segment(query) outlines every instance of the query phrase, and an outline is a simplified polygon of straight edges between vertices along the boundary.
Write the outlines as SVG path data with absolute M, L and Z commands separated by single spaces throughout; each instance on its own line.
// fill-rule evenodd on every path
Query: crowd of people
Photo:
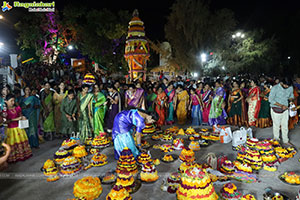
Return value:
M 265 128 L 273 125 L 274 138 L 279 140 L 279 132 L 281 128 L 283 143 L 289 144 L 288 130 L 293 128 L 298 121 L 298 116 L 289 117 L 289 108 L 292 103 L 297 106 L 300 86 L 300 79 L 291 80 L 286 78 L 281 79 L 261 76 L 259 79 L 243 78 L 227 75 L 223 78 L 219 78 L 213 81 L 209 79 L 193 80 L 184 80 L 180 76 L 168 78 L 162 73 L 158 78 L 150 78 L 144 82 L 136 81 L 128 85 L 125 79 L 113 79 L 102 71 L 94 73 L 96 83 L 92 84 L 84 82 L 84 73 L 77 72 L 71 67 L 55 65 L 35 64 L 30 64 L 19 67 L 16 71 L 23 79 L 25 86 L 16 83 L 13 88 L 6 86 L 1 87 L 0 107 L 2 124 L 8 124 L 5 129 L 6 143 L 11 146 L 11 154 L 8 159 L 9 163 L 27 159 L 31 156 L 31 148 L 39 148 L 39 143 L 56 138 L 75 136 L 83 141 L 88 137 L 98 135 L 103 132 L 111 133 L 113 128 L 115 116 L 123 110 L 134 108 L 157 113 L 158 117 L 156 124 L 159 127 L 176 123 L 180 125 L 190 124 L 194 126 L 209 125 L 223 125 L 227 124 L 237 126 L 256 127 Z M 18 127 L 18 120 L 29 120 L 29 127 L 24 130 Z

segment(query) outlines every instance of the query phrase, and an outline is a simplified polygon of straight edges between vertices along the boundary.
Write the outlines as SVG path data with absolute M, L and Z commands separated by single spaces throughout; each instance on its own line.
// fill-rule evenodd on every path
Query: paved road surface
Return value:
M 64 200 L 74 198 L 73 193 L 73 188 L 74 182 L 78 179 L 88 175 L 97 176 L 111 169 L 116 167 L 116 162 L 113 158 L 113 148 L 111 147 L 102 150 L 108 157 L 109 164 L 102 167 L 92 168 L 75 177 L 69 178 L 62 178 L 58 181 L 51 183 L 47 183 L 46 177 L 39 171 L 45 161 L 53 158 L 53 154 L 58 150 L 62 140 L 55 140 L 42 144 L 38 150 L 34 149 L 32 158 L 24 162 L 19 162 L 15 164 L 11 164 L 8 169 L 0 173 L 0 200 Z M 278 178 L 279 175 L 287 170 L 300 172 L 299 152 L 295 157 L 281 164 L 277 172 L 270 172 L 261 170 L 259 174 L 260 182 L 248 184 L 233 181 L 241 192 L 245 194 L 250 193 L 254 194 L 258 200 L 262 200 L 263 189 L 267 187 L 271 187 L 288 195 L 291 199 L 295 199 L 296 194 L 300 188 L 300 186 L 292 186 L 282 183 Z M 160 186 L 164 177 L 177 170 L 181 163 L 178 160 L 170 164 L 162 163 L 157 167 L 160 178 L 155 184 L 143 184 L 139 191 L 132 195 L 133 199 L 140 200 L 176 199 L 176 195 L 160 191 Z M 231 144 L 224 144 L 216 143 L 208 147 L 196 152 L 196 160 L 203 164 L 205 155 L 210 152 L 215 152 L 217 156 L 223 153 L 227 155 L 233 161 L 236 157 L 236 153 L 231 150 Z M 300 146 L 300 128 L 296 127 L 290 134 L 291 141 L 298 149 Z M 272 128 L 265 129 L 257 129 L 254 136 L 261 138 L 272 138 Z M 104 199 L 112 187 L 108 185 L 103 185 L 103 192 L 98 199 Z M 159 150 L 151 149 L 152 158 L 159 158 L 162 154 Z M 216 190 L 220 191 L 220 186 L 215 186 Z M 155 141 L 149 140 L 154 145 Z M 178 154 L 181 152 L 174 152 Z

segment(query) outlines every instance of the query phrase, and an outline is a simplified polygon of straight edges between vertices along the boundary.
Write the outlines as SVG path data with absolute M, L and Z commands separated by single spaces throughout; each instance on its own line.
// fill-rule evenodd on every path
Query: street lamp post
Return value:
M 199 59 L 200 63 L 200 73 L 201 73 L 205 70 L 203 69 L 205 65 L 205 64 L 207 61 L 207 54 L 205 53 L 201 53 L 198 59 Z M 194 73 L 193 75 L 195 78 L 199 76 L 199 74 L 198 73 Z
M 69 45 L 68 48 L 69 50 L 73 50 L 73 46 L 71 45 Z
M 232 38 L 234 39 L 243 38 L 241 39 L 245 38 L 245 34 L 241 32 L 237 32 L 231 36 L 233 37 Z
M 203 63 L 207 61 L 207 55 L 204 53 L 202 53 L 201 56 L 201 62 Z

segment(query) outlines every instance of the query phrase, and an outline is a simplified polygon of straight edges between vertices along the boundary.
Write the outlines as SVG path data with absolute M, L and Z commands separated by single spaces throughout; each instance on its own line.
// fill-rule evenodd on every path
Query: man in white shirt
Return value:
M 273 123 L 273 131 L 274 139 L 279 140 L 280 140 L 279 135 L 280 137 L 280 130 L 281 128 L 282 135 L 282 139 L 285 146 L 292 146 L 292 145 L 289 141 L 288 134 L 288 130 L 289 112 L 288 107 L 289 109 L 289 101 L 291 102 L 294 98 L 292 83 L 292 81 L 284 79 L 283 79 L 276 85 L 272 87 L 269 97 L 270 106 L 271 108 L 271 116 Z

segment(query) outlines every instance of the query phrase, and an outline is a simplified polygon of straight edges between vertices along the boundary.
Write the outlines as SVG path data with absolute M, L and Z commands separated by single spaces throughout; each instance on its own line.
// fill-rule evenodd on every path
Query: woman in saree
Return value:
M 61 82 L 58 86 L 58 92 L 55 92 L 53 96 L 54 104 L 54 111 L 56 134 L 60 136 L 61 136 L 61 134 L 60 130 L 62 129 L 61 126 L 61 113 L 60 108 L 62 100 L 67 96 L 68 92 L 66 91 L 65 90 L 65 86 L 64 82 Z
M 125 94 L 125 108 L 130 107 L 140 108 L 145 109 L 144 96 L 144 90 L 141 88 L 136 88 L 136 86 L 132 84 L 128 86 L 128 89 Z M 139 86 L 140 84 L 138 83 L 137 85 Z
M 18 121 L 21 120 L 26 120 L 26 117 L 23 116 L 22 113 L 20 106 L 15 106 L 15 99 L 13 95 L 9 94 L 6 97 L 6 98 L 5 102 L 7 106 L 6 117 L 7 121 L 5 122 L 8 124 L 6 129 L 5 132 L 7 137 L 5 141 L 5 143 L 9 145 L 11 148 L 11 152 L 9 156 L 7 161 L 10 162 L 24 161 L 32 156 L 32 152 L 29 144 L 27 135 L 24 129 L 20 129 L 18 126 Z
M 38 90 L 35 88 L 33 88 L 31 94 L 35 100 L 38 104 L 39 105 L 37 109 L 37 116 L 38 132 L 39 142 L 40 144 L 45 142 L 44 137 L 43 139 L 42 123 L 41 107 L 41 103 L 40 96 L 38 94 Z
M 197 92 L 198 96 L 202 96 L 202 95 L 204 91 L 202 90 L 204 90 L 203 85 L 203 83 L 201 82 L 197 84 L 196 94 Z
M 227 113 L 228 111 L 228 116 L 227 123 L 231 125 L 237 126 L 241 126 L 244 125 L 243 119 L 242 116 L 242 101 L 243 97 L 241 89 L 239 87 L 239 83 L 238 85 L 237 81 L 233 81 L 232 85 L 232 89 L 229 94 L 228 101 L 228 108 Z
M 248 127 L 248 102 L 246 100 L 248 96 L 249 89 L 247 87 L 245 82 L 243 82 L 245 81 L 241 82 L 240 87 L 243 97 L 242 102 L 242 116 L 244 123 L 245 126 Z
M 154 110 L 155 105 L 154 107 L 155 100 L 157 97 L 156 90 L 155 88 L 151 86 L 150 88 L 149 86 L 148 93 L 146 99 L 147 105 L 147 109 L 149 112 L 153 112 Z
M 20 105 L 22 109 L 22 114 L 28 119 L 29 123 L 29 128 L 25 129 L 29 142 L 31 148 L 38 148 L 39 146 L 38 126 L 38 123 L 37 112 L 39 108 L 40 107 L 39 102 L 35 97 L 31 95 L 31 90 L 29 87 L 25 87 L 25 95 L 21 98 Z
M 251 89 L 250 87 L 249 93 L 247 99 L 248 105 L 248 125 L 251 126 L 256 126 L 261 104 L 260 91 L 259 87 L 257 85 L 257 81 L 255 80 L 251 80 L 250 83 Z
M 93 95 L 91 107 L 92 115 L 92 124 L 93 128 L 94 136 L 98 136 L 99 134 L 104 132 L 104 119 L 107 108 L 106 105 L 107 104 L 105 95 L 101 92 L 99 87 L 96 83 L 93 88 Z
M 206 83 L 203 89 L 202 97 L 203 107 L 202 118 L 202 122 L 207 124 L 208 122 L 210 109 L 211 107 L 212 96 L 212 92 L 209 84 L 207 83 Z
M 92 135 L 92 115 L 90 111 L 91 111 L 91 101 L 93 97 L 93 94 L 89 93 L 88 94 L 89 86 L 90 85 L 84 85 L 86 84 L 82 85 L 81 91 L 78 95 L 77 102 L 77 106 L 80 106 L 77 108 L 78 112 L 78 120 L 79 134 L 79 138 L 83 143 L 87 137 L 91 137 Z
M 225 107 L 225 103 L 224 101 L 226 97 L 226 95 L 225 91 L 220 82 L 220 80 L 217 80 L 215 84 L 214 98 L 213 98 L 209 115 L 209 124 L 210 126 L 217 125 L 222 125 L 226 124 L 226 121 L 227 115 L 224 109 Z
M 176 113 L 178 121 L 179 124 L 182 125 L 186 123 L 187 118 L 187 114 L 189 102 L 189 96 L 187 91 L 183 89 L 183 87 L 180 83 L 177 87 L 176 92 L 176 108 L 177 106 Z
M 109 93 L 107 97 L 108 103 L 108 108 L 106 116 L 106 120 L 107 132 L 111 133 L 112 131 L 114 119 L 116 115 L 120 112 L 121 112 L 121 99 L 120 94 L 115 87 L 116 86 L 110 85 L 108 85 L 107 88 Z
M 168 98 L 167 103 L 167 107 L 168 109 L 166 123 L 167 125 L 171 125 L 175 123 L 174 120 L 174 115 L 175 107 L 174 103 L 175 97 L 176 92 L 174 88 L 173 82 L 171 82 L 170 84 L 169 82 L 167 89 L 165 90 L 165 94 L 166 93 Z
M 166 110 L 167 96 L 163 90 L 163 87 L 161 86 L 159 86 L 157 90 L 157 97 L 155 101 L 155 110 L 159 117 L 158 121 L 157 122 L 157 126 L 160 127 L 164 125 L 165 125 L 166 114 Z
M 44 90 L 41 93 L 41 99 L 43 118 L 43 129 L 45 136 L 45 137 L 49 136 L 51 141 L 53 138 L 53 133 L 55 132 L 54 113 L 53 96 L 54 92 L 50 90 L 50 85 L 47 81 L 44 86 Z
M 141 146 L 141 135 L 142 131 L 145 127 L 145 123 L 150 124 L 154 123 L 157 119 L 157 114 L 153 112 L 152 113 L 139 109 L 132 109 L 128 110 L 124 110 L 117 114 L 114 120 L 112 133 L 112 137 L 114 145 L 114 149 L 115 159 L 118 160 L 121 153 L 125 147 L 129 148 L 133 154 L 136 159 L 139 154 L 142 149 Z M 137 139 L 137 143 L 138 149 L 136 146 L 135 142 L 133 138 L 134 133 Z
M 264 90 L 261 94 L 260 96 L 261 98 L 261 105 L 258 117 L 258 122 L 257 126 L 260 128 L 265 128 L 270 127 L 272 126 L 272 122 L 271 118 L 270 109 L 269 95 L 271 90 L 270 88 L 270 84 L 264 84 Z
M 192 125 L 195 126 L 200 126 L 202 123 L 202 111 L 203 103 L 201 97 L 196 93 L 196 89 L 192 88 L 190 90 L 190 101 L 189 110 L 191 110 L 192 121 Z

